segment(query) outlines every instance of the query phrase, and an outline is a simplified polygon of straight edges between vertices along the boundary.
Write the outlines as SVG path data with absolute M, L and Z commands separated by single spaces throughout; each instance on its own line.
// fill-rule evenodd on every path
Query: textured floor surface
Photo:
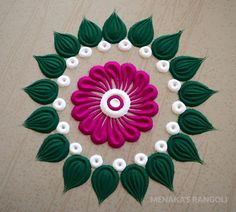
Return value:
M 39 1 L 27 0 L 0 0 L 0 109 L 1 113 L 0 136 L 0 211 L 38 212 L 107 211 L 166 211 L 192 211 L 235 211 L 236 205 L 236 168 L 235 164 L 236 156 L 236 113 L 235 109 L 236 71 L 236 51 L 235 32 L 236 6 L 235 1 L 171 0 L 93 0 L 43 0 Z M 53 31 L 76 33 L 84 15 L 101 26 L 115 8 L 128 27 L 135 22 L 152 15 L 156 36 L 175 32 L 184 29 L 178 55 L 187 55 L 207 58 L 194 78 L 214 89 L 221 91 L 197 108 L 206 115 L 218 130 L 193 137 L 200 154 L 205 164 L 175 162 L 174 193 L 159 184 L 151 181 L 142 207 L 119 185 L 117 189 L 102 205 L 98 206 L 96 197 L 89 181 L 84 185 L 67 193 L 62 195 L 63 186 L 62 171 L 63 162 L 52 164 L 37 162 L 35 156 L 45 136 L 22 127 L 22 123 L 39 105 L 33 102 L 21 89 L 27 85 L 43 77 L 32 56 L 54 53 L 53 42 Z M 59 96 L 65 98 L 69 105 L 60 115 L 61 119 L 68 121 L 71 126 L 71 132 L 68 137 L 72 141 L 77 141 L 81 143 L 84 149 L 83 154 L 89 156 L 96 153 L 102 154 L 106 163 L 110 163 L 117 157 L 122 157 L 130 163 L 135 153 L 142 152 L 149 154 L 153 151 L 154 142 L 159 139 L 167 139 L 168 135 L 164 130 L 165 124 L 171 120 L 176 120 L 176 116 L 171 112 L 170 105 L 177 97 L 166 89 L 166 82 L 172 77 L 168 74 L 159 74 L 155 69 L 155 59 L 146 60 L 140 58 L 136 47 L 128 54 L 121 53 L 114 45 L 111 52 L 103 55 L 96 50 L 91 58 L 81 61 L 78 70 L 66 72 L 72 78 L 72 85 L 68 88 L 60 90 Z M 98 64 L 102 65 L 110 59 L 120 62 L 132 62 L 140 69 L 146 70 L 151 76 L 151 82 L 158 86 L 159 92 L 158 102 L 160 106 L 160 114 L 154 118 L 155 125 L 151 132 L 143 134 L 138 143 L 134 144 L 125 144 L 122 149 L 112 150 L 108 145 L 94 146 L 88 137 L 81 134 L 77 129 L 77 123 L 69 116 L 72 106 L 69 99 L 79 77 L 87 74 L 90 67 Z

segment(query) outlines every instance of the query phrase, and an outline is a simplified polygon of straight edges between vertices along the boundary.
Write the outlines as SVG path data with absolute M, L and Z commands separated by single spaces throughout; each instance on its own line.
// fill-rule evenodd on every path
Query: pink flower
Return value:
M 134 142 L 138 140 L 140 136 L 140 132 L 144 132 L 150 130 L 153 126 L 152 117 L 158 113 L 158 105 L 154 100 L 157 96 L 158 92 L 155 86 L 149 83 L 149 75 L 144 71 L 137 71 L 135 66 L 133 64 L 127 63 L 121 65 L 113 61 L 105 63 L 105 66 L 95 66 L 89 71 L 89 76 L 85 76 L 80 79 L 77 84 L 79 89 L 72 94 L 71 99 L 74 105 L 71 115 L 75 120 L 80 121 L 79 126 L 80 131 L 85 134 L 91 136 L 91 140 L 96 144 L 101 144 L 108 141 L 109 145 L 115 148 L 121 147 L 126 142 L 124 141 Z

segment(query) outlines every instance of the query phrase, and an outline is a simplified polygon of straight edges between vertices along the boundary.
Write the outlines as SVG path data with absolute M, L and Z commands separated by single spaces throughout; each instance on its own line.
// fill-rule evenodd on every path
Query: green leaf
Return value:
M 102 30 L 103 36 L 103 38 L 107 41 L 113 44 L 118 43 L 123 39 L 126 37 L 127 31 L 125 24 L 117 14 L 116 12 L 113 12 L 109 18 L 106 21 L 103 26 L 103 32 Z
M 80 44 L 78 39 L 74 36 L 69 34 L 64 34 L 56 32 L 54 34 L 54 42 L 55 48 L 58 54 L 63 57 L 66 58 L 74 56 L 78 54 L 80 48 Z
M 56 78 L 62 75 L 64 72 L 66 68 L 66 64 L 65 59 L 55 54 L 48 54 L 50 55 L 40 56 L 34 56 L 34 57 L 38 63 L 39 67 L 41 71 L 46 77 L 51 78 Z
M 42 79 L 37 81 L 25 88 L 24 89 L 25 92 L 36 102 L 44 105 L 52 103 L 57 97 L 58 93 L 58 86 L 54 81 L 47 79 Z
M 178 119 L 178 123 L 182 131 L 186 133 L 191 135 L 200 134 L 214 129 L 214 127 L 212 125 L 204 115 L 198 111 L 193 109 L 187 109 L 185 112 L 180 115 Z
M 168 147 L 168 154 L 174 159 L 178 161 L 185 162 L 191 162 L 189 161 L 202 163 L 204 162 L 200 159 L 198 152 L 194 143 L 190 137 L 186 135 L 180 133 L 170 137 L 167 143 Z
M 179 33 L 169 35 L 165 35 L 155 39 L 152 44 L 151 46 L 153 55 L 158 59 L 163 60 L 168 60 L 174 57 L 176 54 L 178 50 L 179 46 L 179 42 L 182 31 L 177 32 Z
M 90 47 L 94 47 L 98 45 L 102 38 L 102 32 L 98 25 L 97 25 L 93 22 L 85 18 L 84 18 L 81 24 L 79 29 L 78 36 L 79 40 L 82 45 Z
M 172 191 L 173 191 L 173 187 L 174 169 L 174 165 L 171 159 L 167 154 L 163 153 L 155 153 L 150 156 L 149 155 L 148 161 L 146 165 L 146 169 L 148 174 L 153 180 L 158 182 L 167 187 Z
M 55 130 L 59 122 L 59 118 L 57 113 L 55 109 L 54 108 L 45 106 L 46 107 L 43 107 L 39 108 L 32 113 L 27 119 L 24 123 L 24 126 L 35 131 L 43 133 L 49 133 L 54 130 Z
M 91 174 L 91 166 L 89 161 L 87 158 L 80 155 L 73 155 L 66 160 L 63 167 L 64 187 L 64 192 L 66 192 L 71 189 L 79 186 L 85 183 L 89 178 Z
M 123 186 L 130 195 L 132 196 L 141 204 L 143 200 L 147 190 L 149 182 L 149 179 L 145 169 L 142 167 L 135 164 L 130 164 L 132 165 L 128 165 L 121 174 L 121 182 Z
M 196 58 L 188 56 L 179 56 L 170 61 L 170 71 L 173 77 L 178 80 L 182 81 L 186 81 L 190 79 L 195 75 L 203 61 L 206 59 L 202 58 Z
M 104 165 L 97 168 L 96 168 L 92 175 L 92 177 L 91 179 L 93 188 L 97 196 L 100 205 L 106 198 L 112 194 L 115 190 L 116 189 L 119 182 L 119 176 L 117 172 L 112 166 L 108 165 Z
M 128 36 L 129 41 L 135 46 L 138 47 L 146 46 L 146 45 L 150 44 L 153 39 L 154 35 L 154 31 L 152 21 L 152 17 L 149 17 L 149 18 L 142 20 L 136 23 L 129 29 Z
M 47 137 L 42 144 L 38 152 L 36 157 L 38 161 L 53 162 L 58 162 L 62 160 L 68 155 L 69 151 L 69 142 L 65 136 L 60 134 L 52 134 Z
M 190 106 L 192 107 L 197 106 L 201 104 L 206 101 L 209 97 L 213 95 L 217 91 L 214 91 L 208 88 L 208 87 L 201 83 L 196 81 L 186 81 L 181 87 L 178 93 L 179 97 L 179 98 L 186 106 Z

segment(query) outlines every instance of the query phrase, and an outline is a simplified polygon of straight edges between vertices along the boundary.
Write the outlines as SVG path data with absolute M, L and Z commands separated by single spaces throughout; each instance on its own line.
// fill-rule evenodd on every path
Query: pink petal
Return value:
M 133 84 L 132 88 L 128 91 L 128 93 L 131 97 L 135 94 L 137 94 L 145 88 L 149 83 L 149 75 L 144 71 L 137 71 L 135 76 L 133 80 Z
M 80 91 L 78 90 L 74 92 L 73 93 L 71 97 L 71 100 L 73 104 L 78 105 L 79 105 L 89 102 L 94 102 L 96 104 L 100 104 L 100 99 L 102 98 L 98 95 L 91 92 Z
M 89 74 L 90 77 L 94 80 L 102 83 L 106 88 L 108 90 L 112 88 L 112 85 L 111 80 L 107 73 L 105 71 L 103 66 L 94 66 L 94 67 L 90 69 Z
M 130 110 L 129 111 L 129 112 L 139 116 L 149 116 L 151 117 L 157 114 L 159 109 L 158 104 L 156 102 L 153 101 L 147 102 L 142 104 L 131 106 Z
M 141 131 L 145 132 L 151 129 L 152 129 L 153 125 L 153 122 L 151 118 L 146 116 L 137 116 L 125 115 L 123 118 L 124 121 L 128 124 L 133 125 L 131 126 L 135 127 Z
M 128 125 L 124 120 L 123 122 L 122 118 L 118 121 L 117 119 L 117 124 L 121 133 L 122 133 L 126 141 L 132 142 L 136 142 L 139 138 L 141 133 L 140 132 L 140 131 L 130 125 Z M 119 122 L 120 120 L 120 124 Z
M 98 120 L 97 115 L 101 112 L 99 111 L 95 111 L 97 112 L 90 113 L 85 119 L 80 122 L 79 127 L 80 130 L 83 134 L 87 135 L 91 134 L 92 130 L 93 131 L 97 124 L 97 118 Z
M 108 135 L 107 134 L 108 130 L 108 126 L 109 120 L 111 118 L 104 116 L 106 115 L 101 114 L 97 120 L 96 126 L 92 133 L 91 138 L 92 142 L 96 144 L 101 144 L 106 142 L 107 140 Z
M 132 97 L 130 96 L 132 106 L 134 104 L 140 104 L 148 101 L 152 101 L 157 97 L 158 93 L 158 92 L 155 86 L 154 86 L 150 84 L 147 86 L 141 91 L 137 94 L 136 95 L 132 95 Z
M 88 91 L 104 93 L 106 91 L 106 87 L 100 83 L 98 82 L 97 82 L 89 77 L 87 76 L 83 76 L 85 77 L 80 78 L 77 84 L 78 88 L 83 91 Z
M 80 121 L 87 117 L 90 114 L 96 111 L 101 111 L 100 108 L 100 106 L 94 107 L 92 107 L 88 108 L 89 103 L 87 104 L 80 105 L 78 106 L 74 106 L 73 111 L 72 109 L 71 115 L 75 120 Z
M 119 89 L 121 85 L 122 80 L 121 71 L 120 71 L 121 69 L 120 64 L 114 61 L 109 61 L 111 62 L 106 63 L 104 67 L 105 69 L 105 70 L 114 82 L 117 89 Z
M 108 123 L 108 141 L 109 145 L 113 147 L 114 148 L 118 148 L 122 146 L 125 142 L 124 136 L 122 134 L 119 130 L 119 129 L 115 121 L 115 119 L 110 119 L 110 121 Z
M 124 63 L 126 64 L 121 65 L 122 81 L 122 90 L 127 91 L 128 88 L 132 85 L 133 79 L 136 73 L 136 67 L 132 64 L 128 63 Z

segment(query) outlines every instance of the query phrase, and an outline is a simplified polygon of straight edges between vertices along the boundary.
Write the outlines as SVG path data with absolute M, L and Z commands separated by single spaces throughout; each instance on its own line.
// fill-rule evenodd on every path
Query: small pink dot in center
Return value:
M 107 104 L 110 109 L 116 111 L 121 109 L 124 105 L 123 99 L 119 96 L 118 95 L 114 95 L 114 96 L 109 97 L 107 101 Z

